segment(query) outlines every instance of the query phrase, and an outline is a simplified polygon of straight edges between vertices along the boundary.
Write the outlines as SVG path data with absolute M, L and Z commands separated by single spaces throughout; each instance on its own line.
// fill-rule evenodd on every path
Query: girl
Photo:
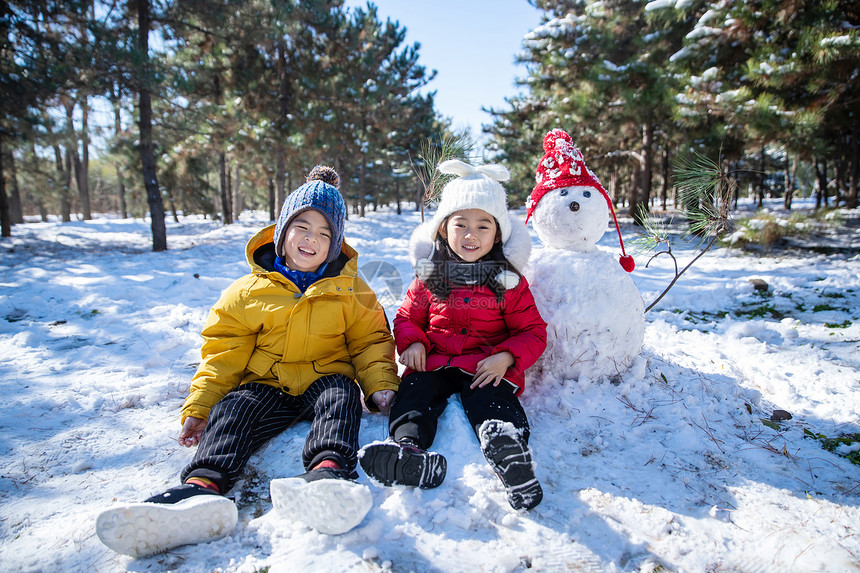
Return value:
M 398 484 L 434 488 L 443 482 L 447 463 L 441 454 L 426 451 L 434 441 L 438 419 L 452 394 L 459 394 L 465 412 L 479 440 L 482 452 L 505 486 L 509 503 L 516 509 L 535 507 L 542 500 L 542 491 L 534 473 L 534 466 L 528 445 L 529 423 L 517 397 L 524 389 L 524 371 L 536 361 L 546 347 L 546 325 L 535 306 L 528 284 L 519 271 L 528 259 L 532 243 L 526 229 L 508 214 L 505 191 L 499 182 L 509 179 L 508 170 L 495 164 L 475 168 L 454 159 L 440 164 L 439 171 L 460 176 L 445 185 L 437 212 L 429 224 L 418 226 L 409 244 L 417 274 L 394 321 L 394 334 L 400 362 L 407 367 L 390 413 L 390 440 L 367 445 L 360 454 L 360 464 L 368 475 L 384 485 Z

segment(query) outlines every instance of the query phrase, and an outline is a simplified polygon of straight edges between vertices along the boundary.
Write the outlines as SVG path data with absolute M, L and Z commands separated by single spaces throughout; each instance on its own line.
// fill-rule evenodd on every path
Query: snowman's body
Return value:
M 555 189 L 545 194 L 535 208 L 532 221 L 544 248 L 534 251 L 525 272 L 540 313 L 548 325 L 547 349 L 532 370 L 538 373 L 547 373 L 559 379 L 574 380 L 617 376 L 627 370 L 641 350 L 645 328 L 643 300 L 635 284 L 613 256 L 598 249 L 596 244 L 608 227 L 609 209 L 604 195 L 591 186 L 574 186 Z

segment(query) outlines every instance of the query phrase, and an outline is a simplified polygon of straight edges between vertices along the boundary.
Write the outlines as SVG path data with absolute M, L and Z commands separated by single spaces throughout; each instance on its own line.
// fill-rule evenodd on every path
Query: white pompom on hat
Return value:
M 495 218 L 501 232 L 502 243 L 506 243 L 511 233 L 511 227 L 507 213 L 506 192 L 500 183 L 510 179 L 509 171 L 503 166 L 492 164 L 475 167 L 458 160 L 448 160 L 440 164 L 437 168 L 441 173 L 458 175 L 458 177 L 448 182 L 443 188 L 441 200 L 429 226 L 430 240 L 435 241 L 438 230 L 447 217 L 458 211 L 470 209 L 481 209 Z

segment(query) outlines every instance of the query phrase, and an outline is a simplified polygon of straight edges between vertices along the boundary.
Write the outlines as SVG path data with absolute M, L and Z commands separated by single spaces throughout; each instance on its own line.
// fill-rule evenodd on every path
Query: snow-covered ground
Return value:
M 438 489 L 381 488 L 370 484 L 375 504 L 362 524 L 347 534 L 329 537 L 272 514 L 268 481 L 302 472 L 300 454 L 307 424 L 288 430 L 252 458 L 243 481 L 233 490 L 240 508 L 239 527 L 225 539 L 139 560 L 112 553 L 95 538 L 94 518 L 114 501 L 137 501 L 177 483 L 179 472 L 194 452 L 177 444 L 179 410 L 199 356 L 199 329 L 221 290 L 245 272 L 244 243 L 266 220 L 250 212 L 232 227 L 193 217 L 167 223 L 170 250 L 153 254 L 148 222 L 100 218 L 89 222 L 24 224 L 0 244 L 0 571 L 175 571 L 182 572 L 327 571 L 651 571 L 796 572 L 860 570 L 860 468 L 844 457 L 858 442 L 829 453 L 812 434 L 831 438 L 860 432 L 860 256 L 792 252 L 762 256 L 722 248 L 706 254 L 647 316 L 644 352 L 619 382 L 530 379 L 523 401 L 532 426 L 532 443 L 546 498 L 534 511 L 517 513 L 508 506 L 501 485 L 483 459 L 463 412 L 455 403 L 443 415 L 435 448 L 448 458 L 448 480 Z M 411 277 L 406 243 L 420 216 L 381 211 L 347 221 L 347 239 L 361 254 L 360 264 L 392 317 Z M 671 260 L 638 255 L 633 277 L 647 306 L 671 279 Z M 366 412 L 360 434 L 364 443 L 385 438 L 386 421 Z M 750 279 L 763 279 L 771 288 L 765 295 L 755 292 Z M 600 247 L 615 254 L 618 246 L 607 232 Z M 693 254 L 690 246 L 675 247 L 683 265 Z M 790 421 L 770 421 L 775 409 L 790 412 Z M 624 227 L 626 243 L 636 230 Z

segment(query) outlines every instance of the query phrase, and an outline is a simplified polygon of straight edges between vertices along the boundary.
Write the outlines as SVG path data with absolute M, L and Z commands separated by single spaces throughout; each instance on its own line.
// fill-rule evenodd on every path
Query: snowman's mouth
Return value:
M 580 205 L 577 201 L 572 201 L 569 205 L 570 210 L 574 212 L 578 211 L 580 209 Z

